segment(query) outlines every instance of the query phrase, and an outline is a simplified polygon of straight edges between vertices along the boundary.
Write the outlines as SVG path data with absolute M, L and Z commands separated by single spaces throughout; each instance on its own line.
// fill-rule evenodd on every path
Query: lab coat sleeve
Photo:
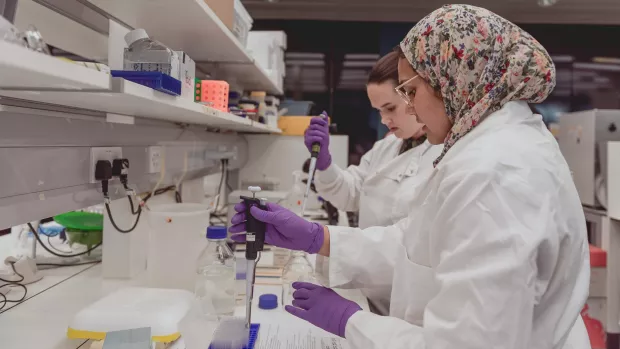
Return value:
M 520 178 L 513 178 L 500 171 L 499 174 L 471 173 L 457 179 L 442 180 L 437 197 L 438 209 L 430 234 L 431 263 L 435 273 L 438 290 L 426 305 L 422 328 L 397 318 L 379 316 L 362 311 L 350 318 L 345 334 L 351 348 L 471 349 L 487 348 L 502 349 L 525 349 L 531 336 L 536 300 L 535 287 L 547 287 L 536 283 L 537 238 L 545 235 L 545 228 L 550 229 L 548 218 L 554 214 L 542 190 L 536 193 L 536 187 Z M 410 271 L 417 268 L 414 255 L 403 262 L 412 264 Z M 415 282 L 415 274 L 409 281 Z M 495 176 L 506 176 L 499 179 Z
M 337 165 L 333 163 L 324 171 L 317 171 L 314 183 L 317 190 L 320 195 L 340 210 L 352 212 L 359 210 L 359 202 L 362 185 L 369 171 L 371 161 L 373 154 L 376 150 L 376 145 L 362 157 L 359 166 L 349 166 L 345 171 Z
M 396 224 L 388 227 L 370 227 L 365 229 L 334 226 L 327 226 L 330 233 L 330 258 L 317 257 L 317 271 L 320 277 L 328 287 L 350 288 L 370 288 L 391 286 L 396 258 L 398 251 L 402 250 L 402 232 L 409 222 L 408 218 L 404 218 Z

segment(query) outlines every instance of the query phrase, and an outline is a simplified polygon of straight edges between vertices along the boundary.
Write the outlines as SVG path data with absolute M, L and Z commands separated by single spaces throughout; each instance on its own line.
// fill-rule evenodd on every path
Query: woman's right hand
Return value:
M 266 223 L 266 228 L 265 242 L 272 245 L 293 250 L 298 250 L 313 254 L 318 253 L 323 246 L 324 238 L 324 228 L 320 224 L 309 222 L 290 211 L 274 203 L 267 203 L 267 210 L 263 210 L 255 206 L 251 207 L 250 212 L 257 220 Z M 245 225 L 246 217 L 246 206 L 244 202 L 240 202 L 233 207 L 237 213 L 232 217 L 229 232 L 238 235 L 232 235 L 232 239 L 237 242 L 245 242 L 245 234 L 238 234 L 246 231 Z
M 321 148 L 317 158 L 317 169 L 324 172 L 331 164 L 332 160 L 329 151 L 329 126 L 327 116 L 324 111 L 324 117 L 320 116 L 314 117 L 312 118 L 309 126 L 306 130 L 304 136 L 304 142 L 309 151 L 312 152 L 312 145 L 315 143 L 319 143 Z

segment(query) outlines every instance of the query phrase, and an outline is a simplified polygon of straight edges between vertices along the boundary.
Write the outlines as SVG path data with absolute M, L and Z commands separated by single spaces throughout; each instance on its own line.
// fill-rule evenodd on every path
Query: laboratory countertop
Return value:
M 28 286 L 27 298 L 22 303 L 10 304 L 0 311 L 0 342 L 2 348 L 19 349 L 90 349 L 90 341 L 68 339 L 66 335 L 67 327 L 77 312 L 112 292 L 125 287 L 143 285 L 145 273 L 135 278 L 126 280 L 103 279 L 101 264 L 88 264 L 40 271 L 45 276 L 39 281 Z M 281 295 L 282 289 L 281 280 L 277 281 L 272 278 L 257 277 L 255 289 L 255 304 L 253 312 L 253 322 L 261 323 L 261 329 L 257 348 L 272 348 L 276 341 L 282 340 L 284 347 L 290 347 L 292 341 L 308 340 L 313 341 L 331 337 L 332 335 L 312 325 L 285 312 L 280 304 L 277 309 L 266 311 L 256 308 L 260 295 L 270 293 Z M 342 296 L 356 302 L 365 310 L 369 309 L 367 300 L 359 290 L 335 290 Z M 276 338 L 273 333 L 295 332 L 294 338 Z M 18 289 L 7 294 L 9 299 L 21 297 L 22 291 Z M 245 305 L 236 307 L 235 316 L 245 316 Z M 274 258 L 271 252 L 266 252 L 263 257 L 266 261 Z M 315 256 L 309 256 L 311 263 L 315 265 Z M 341 225 L 348 224 L 344 218 Z M 324 224 L 322 220 L 312 220 Z M 347 216 L 342 212 L 343 217 Z
M 35 349 L 39 348 L 66 349 L 90 348 L 88 341 L 67 339 L 66 334 L 67 326 L 78 311 L 106 295 L 124 287 L 138 285 L 142 282 L 139 277 L 131 280 L 110 280 L 102 278 L 102 264 L 68 267 L 43 271 L 44 279 L 29 286 L 29 291 L 27 300 L 0 314 L 0 342 L 3 348 L 20 349 Z M 263 326 L 259 342 L 276 340 L 273 336 L 282 326 L 294 326 L 297 330 L 301 329 L 314 338 L 330 337 L 331 335 L 287 313 L 279 305 L 278 309 L 268 311 L 254 310 L 253 315 L 254 320 Z M 337 290 L 341 295 L 358 303 L 363 309 L 368 310 L 368 302 L 358 290 Z M 261 294 L 270 293 L 281 294 L 282 285 L 257 285 L 255 289 L 255 304 Z M 240 306 L 235 311 L 236 315 L 243 316 L 245 312 L 245 306 Z

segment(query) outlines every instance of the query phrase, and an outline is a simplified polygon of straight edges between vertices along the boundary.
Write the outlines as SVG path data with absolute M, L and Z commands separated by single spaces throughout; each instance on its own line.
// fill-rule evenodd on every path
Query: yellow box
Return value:
M 282 135 L 303 136 L 310 123 L 311 119 L 315 116 L 283 116 L 279 118 L 278 126 L 282 131 Z M 331 123 L 331 118 L 328 118 L 328 122 Z

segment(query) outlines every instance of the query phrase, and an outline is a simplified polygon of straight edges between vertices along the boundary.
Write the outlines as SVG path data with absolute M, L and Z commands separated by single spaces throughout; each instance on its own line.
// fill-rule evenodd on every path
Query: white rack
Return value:
M 141 85 L 75 64 L 28 50 L 13 44 L 0 42 L 0 80 L 0 95 L 25 100 L 97 111 L 181 123 L 202 125 L 236 131 L 254 133 L 281 133 L 281 130 L 271 128 L 265 125 L 202 105 L 184 97 L 172 96 Z
M 181 50 L 185 52 L 202 67 L 208 67 L 214 63 L 219 77 L 223 76 L 237 82 L 246 90 L 262 90 L 275 94 L 282 94 L 282 90 L 254 60 L 229 30 L 203 0 L 88 0 L 102 10 L 135 28 L 144 28 L 152 38 L 160 41 L 176 50 Z M 219 72 L 224 71 L 224 75 Z

